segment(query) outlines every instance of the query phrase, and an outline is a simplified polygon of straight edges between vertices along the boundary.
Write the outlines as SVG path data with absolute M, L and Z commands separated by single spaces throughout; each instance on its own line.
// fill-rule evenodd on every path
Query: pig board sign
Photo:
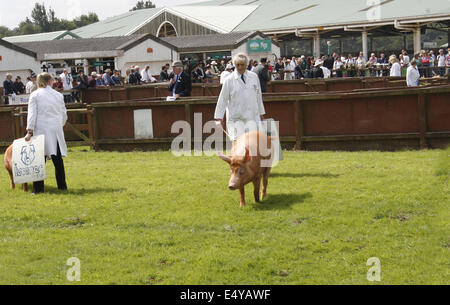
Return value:
M 13 179 L 15 184 L 20 184 L 44 180 L 46 179 L 45 156 L 45 136 L 43 135 L 32 137 L 31 142 L 26 142 L 24 138 L 20 139 L 14 141 L 12 154 L 13 172 Z

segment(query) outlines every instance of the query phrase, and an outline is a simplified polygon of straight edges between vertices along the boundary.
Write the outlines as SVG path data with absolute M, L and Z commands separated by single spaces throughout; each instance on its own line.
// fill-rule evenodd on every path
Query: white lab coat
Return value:
M 66 74 L 62 73 L 60 76 L 63 84 L 63 90 L 72 90 L 73 88 L 73 79 L 70 73 Z M 71 93 L 69 92 L 65 92 L 62 94 L 67 95 L 71 95 Z
M 417 67 L 410 65 L 407 70 L 406 80 L 409 87 L 415 87 L 419 85 L 420 74 L 417 68 Z
M 156 82 L 156 79 L 151 75 L 150 70 L 148 71 L 143 70 L 141 73 L 142 78 L 141 81 L 144 82 L 152 82 L 150 83 Z
M 323 66 L 321 66 L 322 71 L 323 69 L 324 79 L 330 78 L 331 76 L 331 71 L 327 68 Z
M 226 112 L 227 122 L 227 130 L 231 141 L 233 141 L 246 132 L 256 130 L 261 127 L 261 123 L 260 116 L 264 115 L 265 111 L 262 99 L 262 93 L 258 76 L 249 70 L 244 73 L 245 84 L 241 79 L 241 75 L 235 70 L 232 74 L 227 77 L 223 85 L 216 108 L 214 118 L 222 120 Z
M 223 71 L 220 76 L 220 84 L 223 84 L 225 81 L 232 73 L 228 71 Z
M 401 68 L 399 63 L 397 62 L 395 62 L 392 66 L 390 70 L 390 76 L 393 77 L 401 76 Z
M 39 88 L 30 95 L 28 107 L 27 129 L 33 130 L 34 136 L 45 135 L 45 156 L 57 155 L 57 142 L 59 146 L 62 156 L 67 156 L 67 148 L 64 136 L 63 127 L 66 123 L 67 119 L 67 112 L 65 106 L 63 95 L 53 89 L 49 85 L 45 88 Z

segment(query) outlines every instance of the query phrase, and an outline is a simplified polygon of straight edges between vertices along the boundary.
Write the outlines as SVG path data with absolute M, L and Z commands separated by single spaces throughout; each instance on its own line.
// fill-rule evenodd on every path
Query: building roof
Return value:
M 15 36 L 4 37 L 3 39 L 11 43 L 29 42 L 40 41 L 46 41 L 64 39 L 64 37 L 68 35 L 72 37 L 73 38 L 79 38 L 79 36 L 69 31 L 66 31 L 62 30 L 64 31 L 59 31 L 43 33 L 25 35 Z
M 13 50 L 27 55 L 35 58 L 37 57 L 37 53 L 30 50 L 11 43 L 2 39 L 0 39 L 0 45 L 2 46 Z
M 234 32 L 226 34 L 197 35 L 192 36 L 172 37 L 167 37 L 160 39 L 174 46 L 181 52 L 207 51 L 214 50 L 231 50 L 235 48 L 240 45 L 240 44 L 257 35 L 264 36 L 262 33 L 253 31 L 251 32 Z
M 153 18 L 157 16 L 162 9 L 160 8 L 153 8 L 149 9 L 145 9 L 132 11 L 116 16 L 111 17 L 101 21 L 73 30 L 73 32 L 81 37 L 86 38 L 108 37 L 115 36 L 121 36 L 130 35 Z
M 163 44 L 175 50 L 175 47 L 157 38 L 150 34 L 142 34 L 140 35 L 119 36 L 113 37 L 91 38 L 70 39 L 66 40 L 42 41 L 17 43 L 16 45 L 24 49 L 29 50 L 37 54 L 38 59 L 45 60 L 60 58 L 60 59 L 64 58 L 64 54 L 73 53 L 79 54 L 80 59 L 89 54 L 100 53 L 105 55 L 101 56 L 98 57 L 116 56 L 118 51 L 125 51 L 146 40 L 151 39 Z
M 258 30 L 266 32 L 272 30 L 320 27 L 335 25 L 368 24 L 367 23 L 420 18 L 442 16 L 448 20 L 450 17 L 450 2 L 438 0 L 382 0 L 377 4 L 373 4 L 373 1 L 349 0 L 341 1 L 337 3 L 332 3 L 328 0 L 311 0 L 313 1 L 291 0 L 214 0 L 195 4 L 191 6 L 201 5 L 203 7 L 209 5 L 212 10 L 229 6 L 240 6 L 244 7 L 248 5 L 259 7 L 247 18 L 243 19 L 241 23 L 233 31 L 245 31 Z
M 450 20 L 450 1 L 436 0 L 380 0 L 380 2 L 359 0 L 348 0 L 332 3 L 328 0 L 213 0 L 188 5 L 146 9 L 128 12 L 70 31 L 74 34 L 84 38 L 92 38 L 131 35 L 157 17 L 167 12 L 220 33 L 259 31 L 269 34 L 274 33 L 291 33 L 297 31 L 323 31 L 337 29 L 342 29 L 346 26 L 353 27 L 388 25 L 392 26 L 396 20 L 406 23 L 412 23 L 445 20 Z M 53 40 L 51 33 L 46 33 L 41 40 Z M 27 41 L 26 35 L 21 38 L 15 37 L 23 42 Z
M 177 6 L 165 8 L 165 11 L 176 15 L 221 33 L 228 33 L 234 31 L 239 24 L 253 13 L 258 7 L 257 5 L 232 6 L 234 5 L 218 7 L 212 9 L 211 6 L 205 6 L 198 5 L 194 6 Z

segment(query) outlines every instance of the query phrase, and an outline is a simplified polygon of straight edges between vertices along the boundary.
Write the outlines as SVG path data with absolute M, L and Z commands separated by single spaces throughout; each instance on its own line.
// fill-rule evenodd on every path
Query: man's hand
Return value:
M 174 78 L 171 78 L 170 80 L 170 84 L 173 85 L 175 81 L 174 82 Z
M 261 121 L 264 121 L 265 120 L 265 116 L 263 115 L 260 116 Z
M 175 94 L 175 98 L 179 99 L 178 98 L 181 96 L 179 94 Z

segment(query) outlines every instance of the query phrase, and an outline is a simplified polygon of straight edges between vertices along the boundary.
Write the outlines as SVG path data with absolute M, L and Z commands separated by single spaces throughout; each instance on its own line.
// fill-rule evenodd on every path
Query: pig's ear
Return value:
M 250 156 L 249 149 L 246 148 L 245 158 L 243 159 L 247 162 L 248 161 L 250 161 Z
M 218 153 L 219 158 L 228 163 L 229 164 L 231 164 L 231 160 L 230 157 L 226 156 L 221 152 Z

